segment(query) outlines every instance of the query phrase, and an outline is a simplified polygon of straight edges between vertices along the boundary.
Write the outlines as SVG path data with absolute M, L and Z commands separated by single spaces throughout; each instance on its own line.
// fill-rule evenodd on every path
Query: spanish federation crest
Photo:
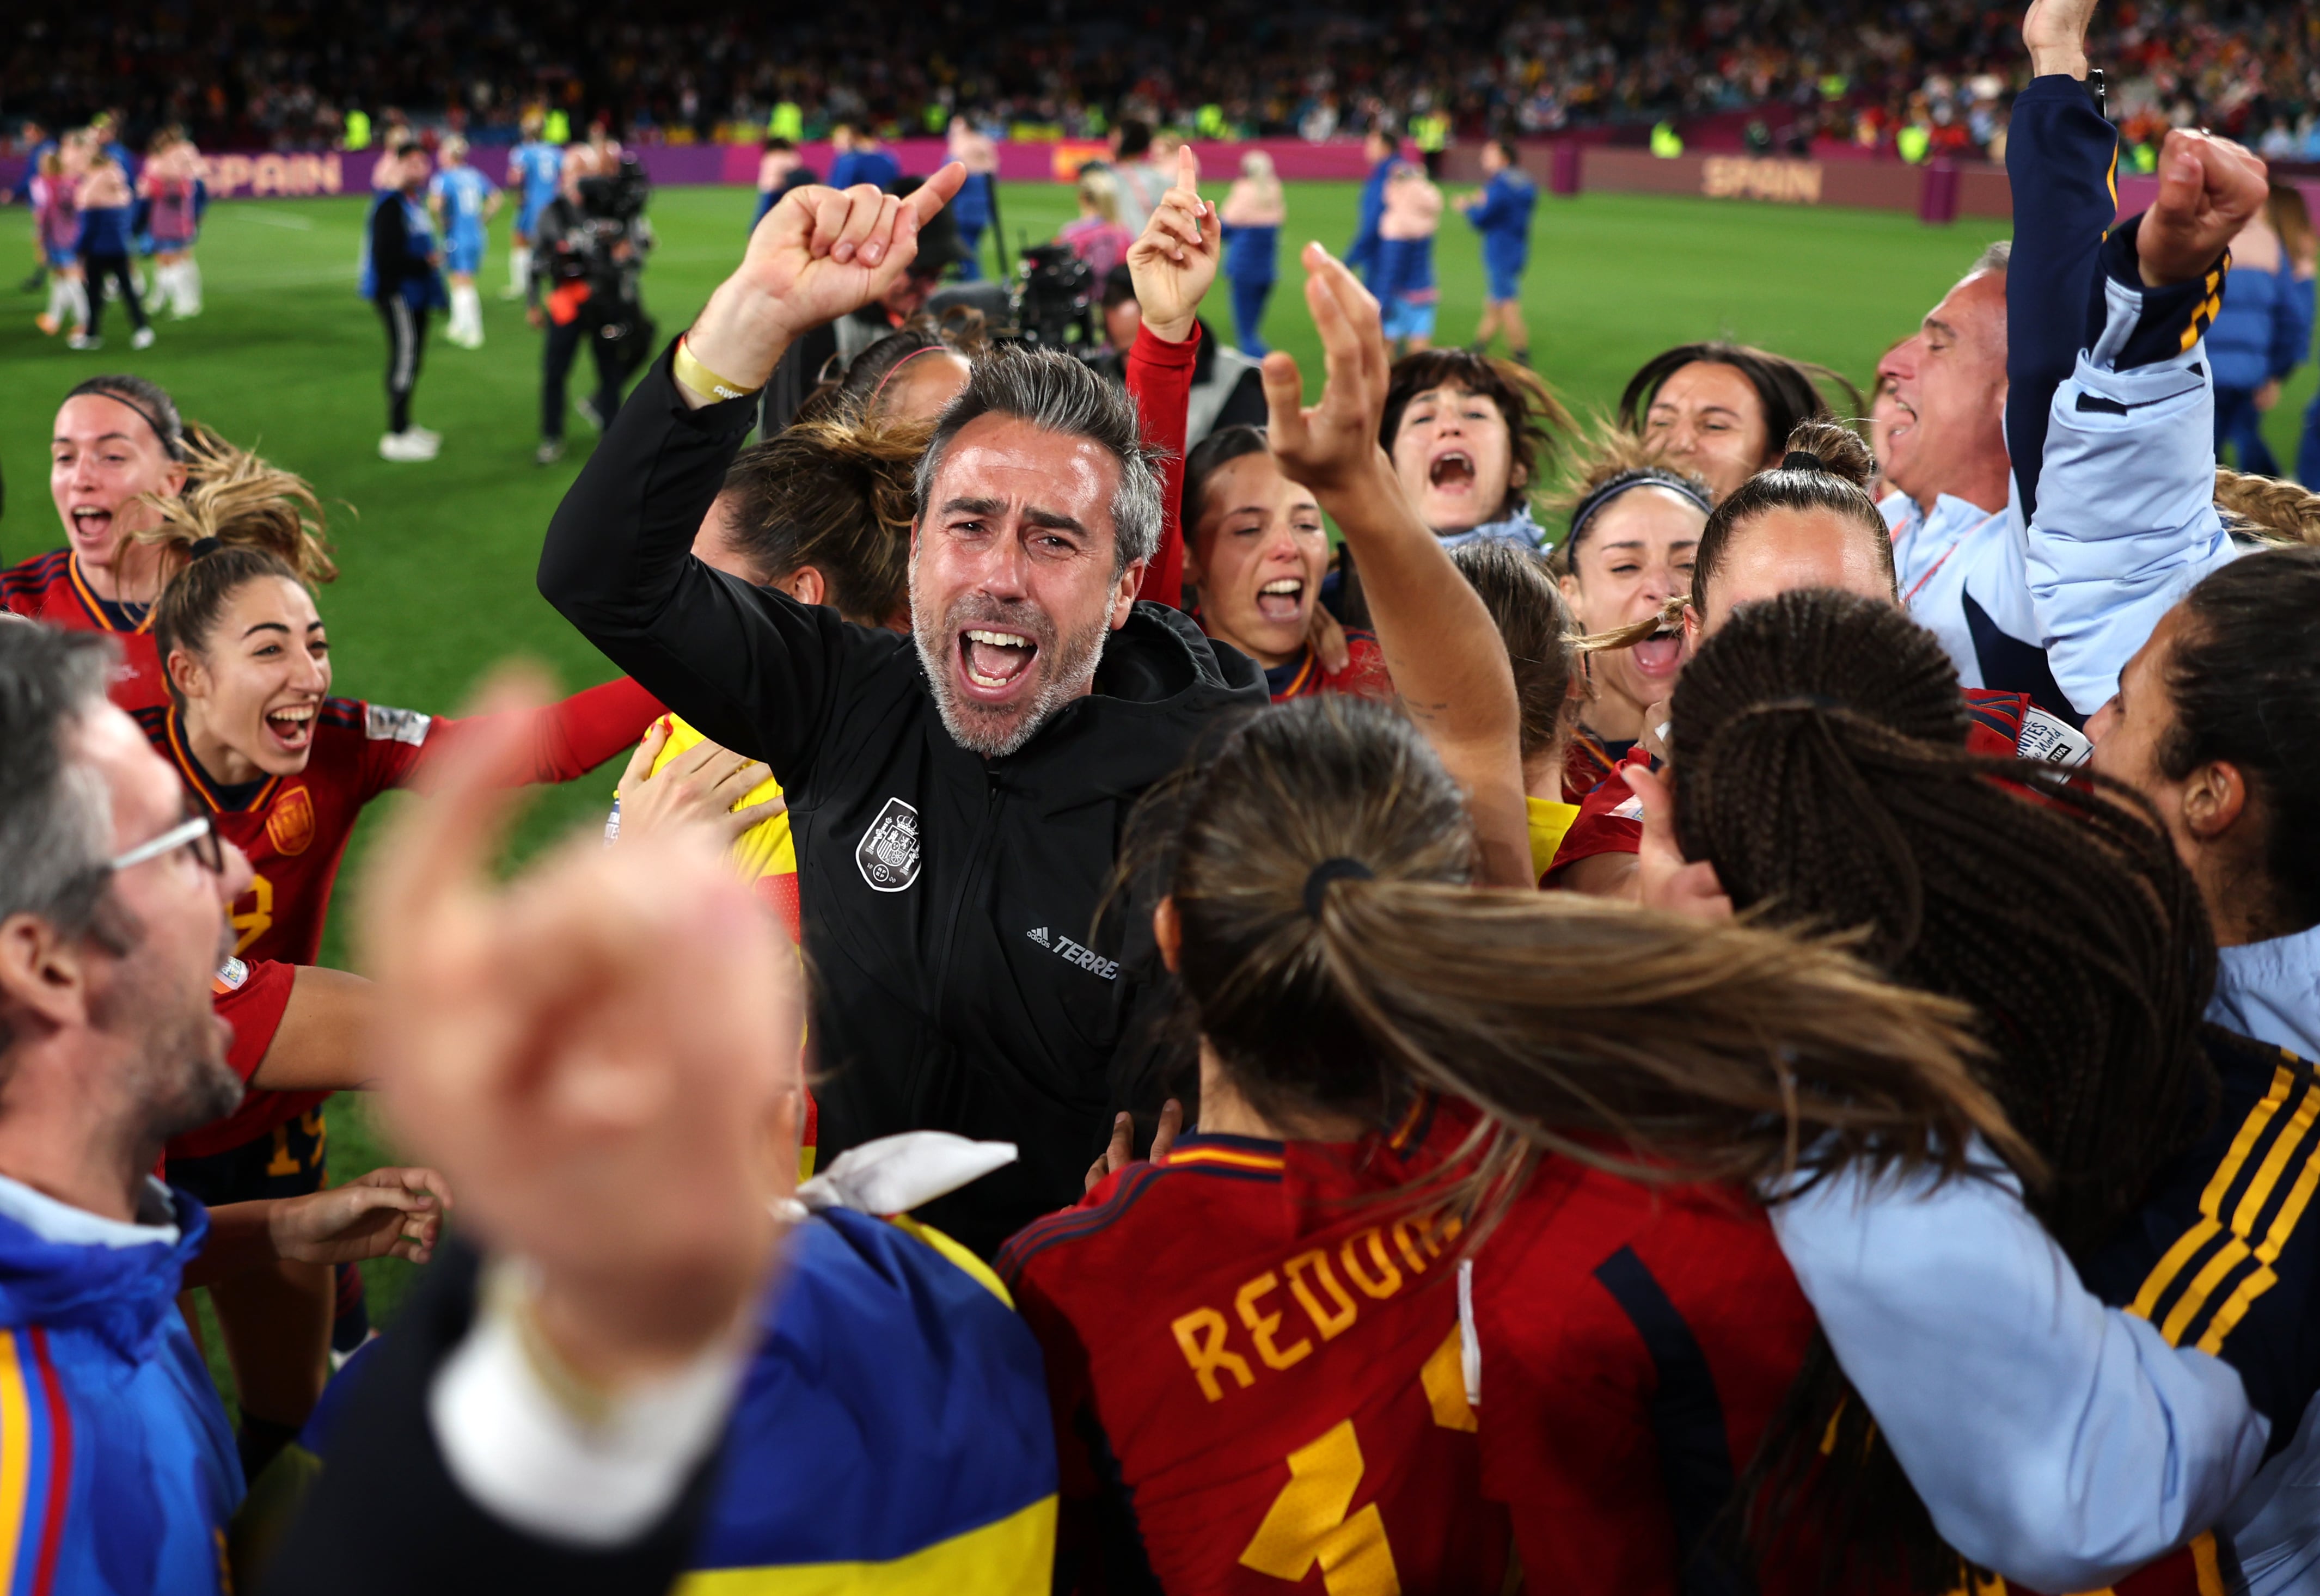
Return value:
M 875 891 L 901 892 L 914 884 L 920 873 L 920 852 L 918 810 L 900 798 L 889 798 L 864 835 L 856 851 L 856 865 L 866 883 Z

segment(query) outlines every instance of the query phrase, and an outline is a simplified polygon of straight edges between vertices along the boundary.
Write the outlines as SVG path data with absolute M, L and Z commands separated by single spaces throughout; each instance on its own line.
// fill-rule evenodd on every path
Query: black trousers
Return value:
M 141 330 L 149 322 L 139 298 L 129 258 L 125 254 L 86 255 L 82 257 L 89 310 L 86 331 L 91 338 L 100 337 L 105 301 L 102 284 L 108 276 L 116 283 L 133 327 Z
M 568 376 L 583 343 L 592 346 L 598 383 L 594 402 L 601 424 L 608 427 L 621 401 L 621 384 L 626 374 L 623 341 L 603 339 L 585 315 L 566 324 L 548 323 L 543 350 L 541 397 L 541 436 L 545 441 L 559 441 L 564 436 Z
M 397 293 L 390 293 L 375 301 L 387 335 L 387 355 L 385 382 L 388 402 L 388 429 L 400 434 L 409 428 L 411 400 L 419 375 L 426 334 L 428 312 L 424 308 L 413 309 Z

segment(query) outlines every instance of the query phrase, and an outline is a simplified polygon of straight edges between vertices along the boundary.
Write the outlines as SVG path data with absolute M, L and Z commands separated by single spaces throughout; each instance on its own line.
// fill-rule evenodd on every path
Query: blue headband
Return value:
M 1633 488 L 1659 487 L 1674 493 L 1707 515 L 1713 510 L 1707 494 L 1693 481 L 1675 472 L 1657 467 L 1644 467 L 1619 472 L 1589 492 L 1572 509 L 1564 548 L 1575 546 L 1585 523 L 1607 504 Z

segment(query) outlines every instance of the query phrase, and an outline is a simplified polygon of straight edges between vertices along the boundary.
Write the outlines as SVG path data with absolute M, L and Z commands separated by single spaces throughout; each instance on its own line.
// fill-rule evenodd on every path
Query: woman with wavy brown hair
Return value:
M 1312 1565 L 1392 1570 L 1402 1589 L 1496 1590 L 1510 1537 L 1533 1589 L 1672 1591 L 1803 1355 L 1812 1325 L 1751 1189 L 1844 1168 L 1955 1172 L 1975 1132 L 2013 1145 L 2001 1114 L 1971 1077 L 1958 1006 L 1882 983 L 1843 947 L 1745 924 L 1708 925 L 1564 895 L 1473 888 L 1475 843 L 1460 788 L 1408 720 L 1346 695 L 1321 695 L 1255 715 L 1138 816 L 1128 857 L 1155 878 L 1157 942 L 1183 984 L 1199 1054 L 1198 1131 L 1098 1182 L 1083 1205 L 1027 1229 L 999 1262 L 1047 1351 L 1066 1487 L 1065 1546 L 1166 1590 L 1257 1590 Z M 1655 1393 L 1672 1381 L 1648 1333 L 1666 1321 L 1712 1352 L 1713 1434 L 1665 1435 Z M 1324 1472 L 1371 1504 L 1342 1537 L 1292 1512 L 1300 1481 Z M 1712 1440 L 1723 1481 L 1686 1474 L 1692 1447 Z

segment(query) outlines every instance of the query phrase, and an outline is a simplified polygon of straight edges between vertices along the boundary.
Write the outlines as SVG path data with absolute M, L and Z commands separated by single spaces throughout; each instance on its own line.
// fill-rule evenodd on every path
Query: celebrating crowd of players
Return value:
M 83 383 L 57 413 L 51 482 L 68 546 L 3 573 L 0 703 L 0 1549 L 25 1589 L 273 1589 L 804 1587 L 1219 1591 L 2300 1591 L 2320 1574 L 2312 1471 L 2320 1106 L 2320 571 L 2309 494 L 2215 468 L 2206 331 L 2230 293 L 2230 242 L 2265 202 L 2261 166 L 2232 144 L 2175 132 L 2148 212 L 2118 222 L 2078 7 L 2044 5 L 2025 30 L 2040 74 L 2016 105 L 2016 224 L 1881 362 L 1869 402 L 1825 370 L 1720 342 L 1672 347 L 1590 428 L 1523 365 L 1435 348 L 1411 229 L 1442 206 L 1384 158 L 1354 269 L 1311 244 L 1298 263 L 1327 364 L 1316 402 L 1290 356 L 1263 357 L 1266 423 L 1191 433 L 1204 302 L 1233 248 L 1186 155 L 1124 253 L 1141 320 L 1118 387 L 1076 359 L 908 317 L 755 443 L 766 386 L 801 340 L 887 296 L 966 173 L 954 165 L 910 194 L 796 185 L 757 222 L 740 265 L 630 393 L 545 535 L 539 591 L 626 675 L 557 703 L 515 685 L 458 721 L 335 696 L 318 592 L 334 575 L 312 492 L 127 376 Z M 612 825 L 508 887 L 484 869 L 511 787 L 575 778 L 633 745 Z M 449 1200 L 469 1219 L 419 1303 L 326 1385 L 337 1267 L 433 1251 Z M 390 787 L 421 787 L 363 901 L 368 982 L 312 964 L 354 815 Z M 420 1168 L 327 1189 L 316 1095 L 377 1085 Z M 211 1285 L 243 1398 L 238 1451 L 170 1301 L 184 1281 Z M 1500 257 L 1486 329 L 1521 338 Z

